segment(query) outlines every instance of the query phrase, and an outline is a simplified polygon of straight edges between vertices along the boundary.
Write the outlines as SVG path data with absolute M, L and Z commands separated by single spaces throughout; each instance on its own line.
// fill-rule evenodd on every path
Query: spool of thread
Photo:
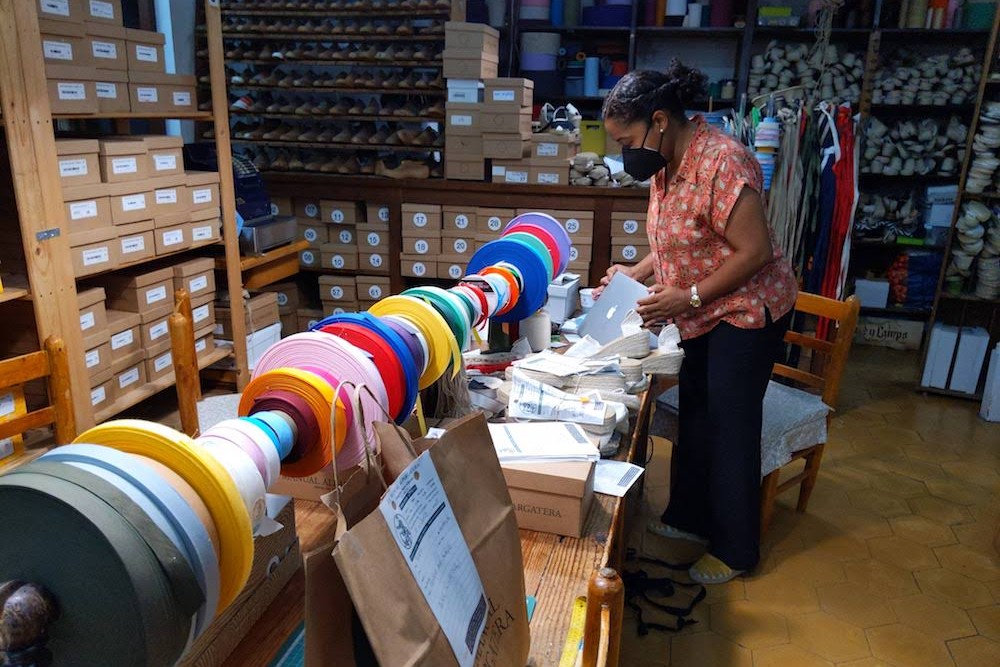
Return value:
M 686 28 L 696 28 L 701 27 L 703 11 L 704 5 L 693 3 L 687 6 Z
M 597 97 L 599 88 L 600 59 L 596 57 L 587 57 L 585 61 L 584 72 L 584 95 L 590 97 Z
M 558 55 L 562 45 L 561 40 L 561 35 L 558 33 L 542 32 L 526 32 L 521 34 L 521 48 L 522 54 L 545 54 Z
M 547 349 L 551 342 L 551 321 L 548 313 L 543 309 L 537 311 L 527 318 L 520 321 L 519 330 L 522 336 L 525 337 L 533 352 L 540 352 Z

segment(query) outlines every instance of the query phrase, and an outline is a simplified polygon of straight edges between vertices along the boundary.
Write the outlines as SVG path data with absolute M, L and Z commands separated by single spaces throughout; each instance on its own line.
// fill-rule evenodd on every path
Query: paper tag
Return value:
M 305 211 L 307 216 L 315 218 L 318 214 L 319 211 L 317 205 L 310 203 L 305 206 Z
M 620 497 L 623 497 L 639 478 L 645 470 L 641 467 L 624 461 L 600 460 L 596 463 L 594 475 L 594 492 Z
M 178 203 L 178 195 L 176 187 L 171 189 L 155 190 L 155 200 L 157 205 L 170 205 Z
M 168 352 L 158 357 L 154 362 L 154 368 L 155 372 L 159 373 L 172 364 L 172 354 Z
M 339 209 L 334 209 L 330 214 L 331 221 L 335 223 L 343 223 L 345 219 L 345 215 L 343 211 Z
M 0 440 L 0 460 L 12 455 L 14 453 L 13 440 L 12 438 L 4 438 Z
M 105 388 L 103 386 L 95 388 L 91 392 L 91 399 L 92 407 L 95 407 L 106 400 L 107 397 Z
M 114 6 L 111 2 L 107 2 L 100 0 L 90 0 L 90 16 L 98 18 L 111 19 L 115 19 Z
M 116 43 L 111 42 L 92 41 L 92 53 L 94 58 L 111 59 L 117 59 L 118 57 Z
M 183 230 L 172 230 L 163 233 L 162 240 L 164 246 L 169 246 L 183 243 L 184 239 Z
M 500 231 L 503 225 L 503 221 L 498 216 L 492 216 L 488 218 L 487 224 L 489 231 Z
M 59 100 L 76 101 L 86 100 L 86 89 L 84 83 L 73 83 L 61 82 L 57 84 L 57 92 Z
M 162 285 L 158 287 L 147 291 L 145 295 L 146 304 L 151 305 L 167 298 L 167 287 Z
M 467 252 L 468 248 L 468 242 L 464 239 L 456 239 L 453 244 L 453 248 L 455 252 L 459 254 L 463 254 Z
M 315 263 L 315 254 L 311 251 L 303 251 L 301 255 L 301 259 L 303 264 L 307 265 L 311 265 Z
M 132 328 L 111 336 L 111 350 L 117 350 L 130 345 L 134 344 L 134 334 Z
M 378 210 L 378 217 L 380 221 L 385 222 L 389 222 L 389 211 L 388 207 L 380 207 Z
M 129 254 L 137 252 L 141 252 L 145 250 L 145 241 L 144 236 L 139 236 L 123 238 L 121 240 L 122 254 Z
M 116 83 L 105 82 L 96 82 L 96 91 L 97 97 L 105 99 L 116 99 L 118 96 Z
M 512 169 L 507 169 L 505 177 L 505 182 L 510 183 L 521 183 L 526 184 L 528 181 L 528 172 L 511 170 Z
M 153 156 L 154 169 L 157 171 L 174 170 L 177 168 L 177 158 L 175 154 L 159 154 Z
M 158 62 L 158 50 L 154 45 L 154 47 L 137 44 L 135 47 L 135 51 L 136 59 L 140 61 L 154 63 Z
M 346 313 L 345 309 L 341 307 L 335 307 L 332 314 L 337 315 L 341 315 Z M 315 324 L 311 322 L 310 327 L 311 329 L 313 325 Z
M 194 204 L 202 204 L 209 203 L 213 200 L 212 193 L 212 189 L 210 188 L 201 189 L 192 191 L 192 200 Z
M 384 263 L 383 257 L 379 254 L 373 254 L 369 256 L 369 262 L 372 267 L 377 268 L 381 268 Z
M 313 243 L 318 239 L 318 235 L 317 231 L 313 228 L 307 228 L 303 234 L 303 238 L 311 243 Z
M 454 279 L 458 279 L 462 277 L 463 271 L 462 267 L 458 265 L 451 265 L 448 270 L 450 278 Z
M 174 91 L 172 94 L 173 106 L 192 106 L 192 96 L 190 92 L 184 91 Z
M 208 287 L 208 279 L 207 275 L 201 275 L 189 281 L 189 293 L 192 295 Z
M 391 534 L 450 645 L 460 666 L 472 667 L 485 624 L 487 603 L 483 587 L 470 552 L 429 454 L 425 452 L 406 468 L 380 501 L 379 507 Z
M 71 220 L 77 220 L 97 217 L 98 210 L 96 201 L 88 201 L 84 202 L 75 202 L 69 205 Z
M 429 243 L 425 240 L 421 239 L 414 242 L 414 251 L 419 254 L 426 254 L 429 249 Z
M 91 311 L 80 315 L 80 325 L 81 331 L 85 331 L 95 326 L 96 322 L 95 314 Z
M 271 211 L 271 215 L 275 216 L 279 214 L 279 208 L 277 204 L 273 203 L 272 202 L 270 207 Z
M 158 89 L 155 87 L 136 87 L 136 94 L 138 102 L 143 103 L 158 103 Z
M 136 173 L 138 169 L 137 159 L 134 157 L 127 157 L 125 158 L 114 158 L 112 161 L 112 173 L 115 175 Z
M 635 260 L 638 255 L 638 251 L 636 247 L 632 245 L 627 245 L 622 248 L 622 256 L 624 260 L 631 261 Z
M 541 157 L 557 157 L 559 152 L 559 145 L 555 143 L 540 143 L 536 145 L 536 156 Z
M 628 234 L 634 234 L 638 231 L 639 227 L 638 221 L 633 219 L 623 221 L 623 231 Z
M 367 237 L 367 242 L 370 247 L 378 247 L 381 243 L 381 235 L 375 232 L 370 232 Z
M 146 200 L 144 192 L 121 197 L 121 202 L 122 210 L 127 212 L 144 209 L 146 208 Z
M 473 125 L 473 116 L 469 115 L 456 115 L 458 114 L 450 116 L 450 124 L 454 126 L 461 126 L 468 127 Z
M 579 232 L 581 228 L 581 224 L 579 220 L 574 218 L 571 218 L 566 221 L 566 229 L 568 233 L 574 234 Z
M 515 90 L 494 90 L 492 94 L 492 98 L 494 102 L 512 102 L 516 100 Z
M 469 225 L 469 218 L 464 214 L 460 214 L 454 217 L 454 221 L 455 227 L 459 229 L 466 229 Z
M 41 0 L 40 4 L 40 8 L 43 13 L 52 14 L 63 16 L 70 16 L 70 11 L 69 0 Z
M 201 241 L 213 238 L 214 234 L 213 226 L 209 225 L 207 226 L 197 227 L 192 229 L 192 237 L 193 241 Z
M 285 307 L 288 303 L 288 296 L 283 292 L 277 292 L 276 296 L 279 307 Z
M 150 340 L 155 340 L 167 334 L 169 330 L 167 321 L 163 321 L 149 328 L 149 334 Z
M 428 223 L 428 218 L 426 214 L 421 212 L 419 212 L 412 215 L 412 222 L 415 227 L 421 228 L 425 227 Z
M 86 352 L 85 357 L 85 362 L 88 369 L 92 368 L 100 364 L 100 353 L 98 349 L 94 349 Z
M 574 246 L 571 246 L 570 253 L 570 261 L 573 262 L 577 260 L 579 253 L 578 249 Z
M 339 300 L 344 298 L 344 292 L 343 287 L 336 285 L 330 287 L 329 292 L 332 299 Z
M 426 272 L 426 266 L 421 262 L 414 262 L 412 268 L 413 274 L 418 277 L 424 276 Z
M 343 269 L 346 263 L 345 258 L 341 255 L 334 255 L 331 260 L 331 266 L 336 269 Z
M 197 324 L 204 320 L 208 318 L 211 310 L 209 304 L 206 304 L 192 310 L 192 317 L 193 323 Z
M 71 61 L 73 57 L 72 45 L 68 42 L 51 40 L 43 40 L 43 52 L 44 58 L 52 60 L 66 60 Z
M 195 345 L 195 349 L 196 353 L 200 353 L 204 352 L 207 348 L 207 338 L 203 338 L 196 341 Z
M 513 383 L 508 402 L 508 416 L 513 418 L 549 421 L 563 421 L 581 424 L 604 424 L 605 404 L 596 393 L 590 396 L 583 396 L 567 393 L 543 383 L 528 378 L 523 372 L 515 370 Z
M 382 296 L 382 290 L 381 286 L 377 285 L 371 285 L 368 290 L 369 296 L 373 299 L 380 299 Z
M 353 242 L 353 233 L 349 230 L 342 230 L 339 234 L 339 239 L 340 243 L 345 244 L 349 244 Z
M 538 174 L 538 184 L 549 184 L 558 185 L 560 181 L 560 173 L 543 172 Z
M 102 247 L 87 250 L 82 253 L 82 262 L 84 266 L 91 266 L 97 264 L 109 262 L 109 249 L 106 245 Z
M 14 413 L 15 407 L 15 401 L 13 392 L 8 392 L 0 396 L 0 419 Z
M 59 161 L 60 177 L 65 178 L 83 176 L 88 175 L 88 170 L 87 159 L 68 159 Z
M 123 389 L 138 381 L 140 376 L 138 367 L 134 367 L 119 376 L 119 385 L 120 389 Z

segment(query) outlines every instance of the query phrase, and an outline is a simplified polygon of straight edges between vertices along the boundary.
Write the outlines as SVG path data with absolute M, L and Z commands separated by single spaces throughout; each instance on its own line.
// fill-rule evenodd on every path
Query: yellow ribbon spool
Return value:
M 418 383 L 420 389 L 425 389 L 442 377 L 451 365 L 453 376 L 457 374 L 461 366 L 461 350 L 446 320 L 429 304 L 419 299 L 404 295 L 391 295 L 375 303 L 368 312 L 376 316 L 398 316 L 404 318 L 420 329 L 427 343 L 431 358 Z
M 124 419 L 111 421 L 94 427 L 79 435 L 73 442 L 105 446 L 123 452 L 148 457 L 170 468 L 195 490 L 208 508 L 219 535 L 220 594 L 217 615 L 223 612 L 244 587 L 251 571 L 254 549 L 251 521 L 236 485 L 225 468 L 207 453 L 203 451 L 186 435 L 163 425 L 141 420 Z

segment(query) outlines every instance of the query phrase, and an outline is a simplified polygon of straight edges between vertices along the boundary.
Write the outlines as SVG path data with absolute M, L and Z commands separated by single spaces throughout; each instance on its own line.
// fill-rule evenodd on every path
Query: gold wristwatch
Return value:
M 702 301 L 698 293 L 697 287 L 696 283 L 691 286 L 691 295 L 689 303 L 692 308 L 700 308 L 702 305 Z

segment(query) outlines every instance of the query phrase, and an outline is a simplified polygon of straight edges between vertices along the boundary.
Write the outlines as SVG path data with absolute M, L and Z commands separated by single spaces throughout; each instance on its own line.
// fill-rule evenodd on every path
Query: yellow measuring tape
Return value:
M 582 644 L 584 633 L 587 600 L 585 596 L 580 596 L 574 600 L 570 625 L 559 664 L 559 667 L 574 667 L 577 663 L 578 656 L 582 656 Z

